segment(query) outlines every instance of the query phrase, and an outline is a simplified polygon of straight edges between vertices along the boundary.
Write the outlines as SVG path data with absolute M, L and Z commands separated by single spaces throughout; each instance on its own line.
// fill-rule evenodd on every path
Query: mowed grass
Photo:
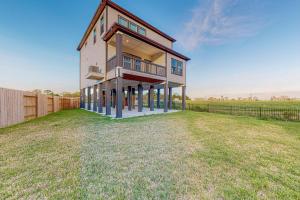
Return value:
M 112 120 L 93 113 L 80 110 L 58 112 L 42 118 L 0 130 L 0 199 L 157 199 L 300 199 L 300 123 L 292 122 L 266 121 L 245 117 L 240 117 L 208 113 L 186 112 L 120 120 Z

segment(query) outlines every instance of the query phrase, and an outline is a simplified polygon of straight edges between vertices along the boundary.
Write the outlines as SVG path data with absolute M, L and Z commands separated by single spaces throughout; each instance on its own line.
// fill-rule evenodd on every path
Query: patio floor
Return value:
M 130 111 L 128 111 L 128 107 L 125 107 L 122 112 L 122 118 L 126 118 L 137 117 L 151 115 L 160 114 L 164 114 L 177 112 L 180 110 L 167 110 L 169 111 L 165 113 L 163 108 L 158 109 L 156 108 L 155 107 L 154 111 L 150 111 L 150 108 L 144 107 L 142 112 L 138 112 L 138 108 L 136 107 Z M 110 117 L 115 118 L 116 114 L 116 110 L 115 108 L 111 108 L 111 115 L 108 115 L 108 117 Z M 103 113 L 99 113 L 97 114 L 105 115 L 105 107 L 103 107 Z M 92 105 L 91 108 L 93 108 Z M 95 111 L 90 111 L 93 112 Z M 96 111 L 95 113 L 97 113 Z

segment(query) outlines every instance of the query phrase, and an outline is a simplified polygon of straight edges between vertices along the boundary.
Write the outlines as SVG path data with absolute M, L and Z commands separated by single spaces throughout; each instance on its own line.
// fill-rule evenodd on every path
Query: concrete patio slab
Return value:
M 144 107 L 142 112 L 138 112 L 138 108 L 133 109 L 130 111 L 129 112 L 127 107 L 125 107 L 122 112 L 122 117 L 121 119 L 136 117 L 146 116 L 151 115 L 161 114 L 165 114 L 177 112 L 180 110 L 169 110 L 168 112 L 164 112 L 164 109 L 159 109 L 155 108 L 154 111 L 150 111 L 150 108 L 148 108 Z M 105 116 L 109 116 L 107 117 L 115 118 L 116 116 L 116 110 L 115 108 L 111 108 L 111 115 L 106 115 L 105 112 L 105 107 L 103 107 L 103 113 L 97 113 Z M 93 109 L 92 108 L 91 112 L 94 112 Z

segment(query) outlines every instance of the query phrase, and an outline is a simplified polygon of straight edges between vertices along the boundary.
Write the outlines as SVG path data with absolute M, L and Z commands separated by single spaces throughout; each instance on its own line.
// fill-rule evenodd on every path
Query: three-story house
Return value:
M 81 100 L 81 107 L 90 110 L 111 115 L 114 108 L 116 118 L 122 118 L 122 112 L 125 108 L 129 111 L 137 108 L 138 112 L 143 112 L 143 91 L 148 90 L 148 102 L 150 111 L 154 111 L 155 107 L 160 108 L 160 102 L 163 102 L 163 108 L 165 113 L 172 108 L 172 88 L 182 87 L 182 108 L 185 109 L 186 83 L 186 65 L 189 58 L 173 50 L 173 44 L 176 40 L 110 0 L 102 0 L 77 49 L 80 53 L 80 78 Z M 163 100 L 159 99 L 161 90 L 165 91 Z M 156 107 L 154 104 L 154 92 L 156 89 Z

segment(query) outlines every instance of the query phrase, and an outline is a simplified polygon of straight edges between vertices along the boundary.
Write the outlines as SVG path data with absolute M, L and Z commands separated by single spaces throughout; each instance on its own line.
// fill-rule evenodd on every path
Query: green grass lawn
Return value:
M 265 121 L 247 117 L 241 117 L 208 113 L 186 112 L 120 120 L 112 120 L 93 113 L 80 110 L 72 110 L 59 112 L 42 118 L 0 130 L 0 199 L 142 199 L 300 199 L 300 123 L 293 122 Z

